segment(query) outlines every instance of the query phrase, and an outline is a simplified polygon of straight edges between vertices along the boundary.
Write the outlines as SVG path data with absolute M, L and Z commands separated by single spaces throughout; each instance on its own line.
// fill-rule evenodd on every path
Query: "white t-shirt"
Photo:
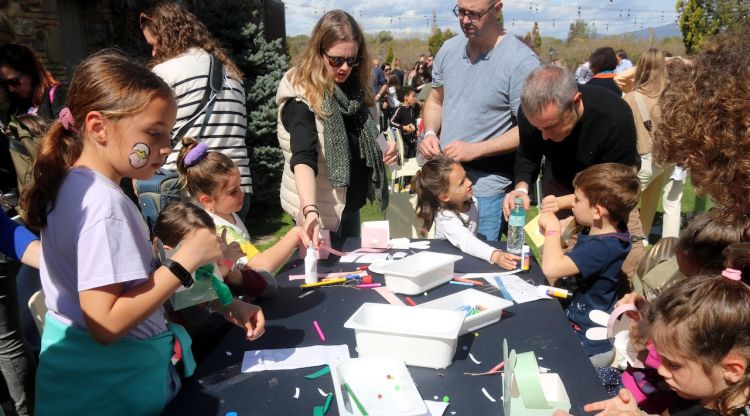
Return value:
M 216 151 L 224 154 L 230 158 L 240 170 L 242 190 L 246 193 L 252 193 L 252 185 L 245 137 L 247 128 L 246 103 L 244 88 L 241 81 L 233 78 L 227 74 L 222 90 L 218 94 L 209 122 L 200 141 L 206 143 L 210 151 Z M 210 55 L 202 49 L 192 48 L 183 54 L 154 66 L 153 72 L 160 76 L 174 91 L 178 104 L 177 118 L 172 133 L 176 134 L 196 113 L 204 109 L 198 107 L 205 95 L 209 80 L 210 64 Z M 178 142 L 163 167 L 176 172 L 176 160 L 182 145 Z M 185 136 L 197 138 L 202 126 L 205 114 L 200 114 Z
M 127 288 L 143 283 L 157 267 L 158 263 L 151 246 L 147 227 L 138 209 L 114 182 L 89 168 L 72 168 L 67 173 L 57 196 L 54 208 L 47 217 L 48 225 L 41 231 L 42 249 L 40 276 L 49 312 L 64 323 L 85 329 L 86 325 L 80 306 L 79 292 L 121 282 Z M 166 327 L 163 309 L 159 307 L 154 313 L 127 333 L 127 337 L 145 339 L 164 332 Z
M 477 230 L 479 215 L 476 201 L 472 197 L 472 202 L 469 211 L 458 215 L 454 212 L 450 210 L 440 210 L 435 217 L 435 239 L 446 239 L 463 252 L 485 260 L 491 263 L 491 258 L 494 251 L 499 250 L 478 239 L 475 234 Z

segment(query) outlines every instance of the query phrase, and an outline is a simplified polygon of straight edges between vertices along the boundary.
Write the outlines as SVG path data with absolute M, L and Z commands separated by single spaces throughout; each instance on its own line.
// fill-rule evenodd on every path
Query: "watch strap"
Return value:
M 171 259 L 168 258 L 164 260 L 163 265 L 169 269 L 171 273 L 175 275 L 180 281 L 184 287 L 190 287 L 193 285 L 194 281 L 192 274 L 179 263 Z

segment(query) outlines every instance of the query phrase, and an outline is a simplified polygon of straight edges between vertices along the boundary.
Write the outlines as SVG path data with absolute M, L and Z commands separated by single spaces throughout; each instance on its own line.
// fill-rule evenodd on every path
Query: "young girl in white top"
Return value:
M 479 216 L 477 205 L 473 199 L 472 184 L 461 164 L 443 156 L 437 156 L 426 163 L 413 179 L 412 184 L 418 198 L 416 212 L 422 223 L 421 235 L 427 235 L 434 222 L 435 226 L 435 238 L 448 240 L 462 251 L 509 270 L 517 269 L 519 257 L 492 247 L 475 236 Z
M 289 258 L 301 241 L 300 227 L 292 228 L 273 246 L 261 253 L 252 245 L 249 233 L 237 213 L 243 208 L 243 195 L 240 183 L 240 171 L 229 157 L 221 153 L 209 151 L 207 146 L 191 138 L 183 138 L 182 145 L 177 161 L 177 165 L 181 182 L 188 194 L 206 210 L 215 222 L 217 236 L 226 230 L 227 241 L 239 243 L 246 255 L 236 265 L 228 265 L 231 270 L 225 277 L 228 283 L 237 293 L 253 298 L 261 296 L 271 296 L 278 287 L 274 274 Z
M 48 311 L 45 321 L 36 386 L 36 415 L 103 414 L 111 415 L 158 414 L 179 389 L 179 382 L 172 360 L 175 343 L 180 342 L 187 375 L 191 372 L 190 342 L 183 328 L 166 323 L 162 305 L 178 287 L 192 284 L 191 273 L 201 265 L 219 260 L 223 256 L 215 233 L 202 230 L 193 231 L 169 260 L 160 265 L 152 249 L 146 225 L 137 208 L 117 185 L 124 176 L 145 181 L 159 168 L 171 150 L 170 131 L 175 122 L 176 104 L 169 86 L 148 70 L 120 55 L 106 52 L 89 57 L 75 71 L 67 97 L 68 103 L 43 139 L 33 169 L 34 184 L 23 194 L 22 203 L 26 224 L 41 231 L 42 251 L 40 274 Z
M 728 269 L 719 275 L 704 275 L 691 277 L 669 288 L 658 296 L 651 306 L 648 318 L 651 324 L 650 335 L 660 360 L 658 371 L 668 385 L 682 399 L 668 407 L 671 416 L 704 415 L 750 415 L 750 376 L 748 365 L 750 361 L 750 288 L 742 280 L 741 271 Z M 583 409 L 588 412 L 606 411 L 598 414 L 613 414 L 642 415 L 629 391 L 623 388 L 618 396 L 612 399 L 587 405 Z

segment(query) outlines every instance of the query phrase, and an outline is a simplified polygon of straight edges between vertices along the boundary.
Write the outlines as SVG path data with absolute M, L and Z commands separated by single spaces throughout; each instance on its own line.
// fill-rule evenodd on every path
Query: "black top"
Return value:
M 36 114 L 48 121 L 52 121 L 58 117 L 60 112 L 66 105 L 67 87 L 63 85 L 59 85 L 55 88 L 51 101 L 50 96 L 50 87 L 44 91 L 42 102 Z M 9 107 L 8 116 L 26 114 L 33 104 L 30 99 L 19 99 L 14 96 Z
M 615 82 L 613 78 L 591 78 L 585 85 L 600 87 L 612 92 L 617 96 L 620 97 L 622 96 L 622 92 L 619 88 Z
M 551 163 L 552 174 L 561 185 L 571 187 L 573 179 L 577 173 L 594 164 L 612 162 L 638 166 L 639 160 L 636 145 L 636 132 L 632 113 L 625 101 L 600 88 L 586 85 L 579 85 L 584 107 L 583 115 L 569 136 L 560 142 L 542 139 L 541 131 L 531 125 L 523 112 L 523 108 L 519 108 L 518 116 L 520 143 L 515 162 L 515 182 L 524 181 L 529 184 L 533 183 L 539 173 L 542 156 L 546 157 Z
M 416 124 L 415 122 L 418 115 L 417 109 L 414 107 L 399 106 L 395 113 L 391 119 L 391 125 L 401 130 L 402 136 L 405 141 L 413 142 L 416 136 L 415 131 L 411 133 L 406 133 L 403 129 L 403 127 L 412 124 L 416 129 Z
M 303 164 L 311 167 L 317 177 L 318 143 L 318 134 L 316 129 L 314 112 L 303 102 L 291 99 L 285 105 L 282 115 L 282 123 L 284 127 L 290 134 L 290 144 L 292 155 L 289 168 L 293 171 L 296 164 Z M 370 169 L 366 166 L 365 161 L 360 154 L 356 136 L 352 134 L 354 121 L 351 117 L 344 116 L 344 124 L 348 133 L 350 157 L 350 184 L 347 188 L 345 211 L 358 211 L 365 203 L 368 189 L 366 185 L 370 177 Z

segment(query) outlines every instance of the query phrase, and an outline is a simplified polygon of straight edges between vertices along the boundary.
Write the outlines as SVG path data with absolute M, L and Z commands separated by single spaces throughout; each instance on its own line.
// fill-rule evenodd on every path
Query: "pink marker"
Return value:
M 379 287 L 382 285 L 379 283 L 370 283 L 366 284 L 362 284 L 355 286 L 358 288 L 372 288 Z
M 321 341 L 325 341 L 326 339 L 324 334 L 321 328 L 316 320 L 315 321 L 314 319 L 313 324 L 318 334 L 321 339 Z

